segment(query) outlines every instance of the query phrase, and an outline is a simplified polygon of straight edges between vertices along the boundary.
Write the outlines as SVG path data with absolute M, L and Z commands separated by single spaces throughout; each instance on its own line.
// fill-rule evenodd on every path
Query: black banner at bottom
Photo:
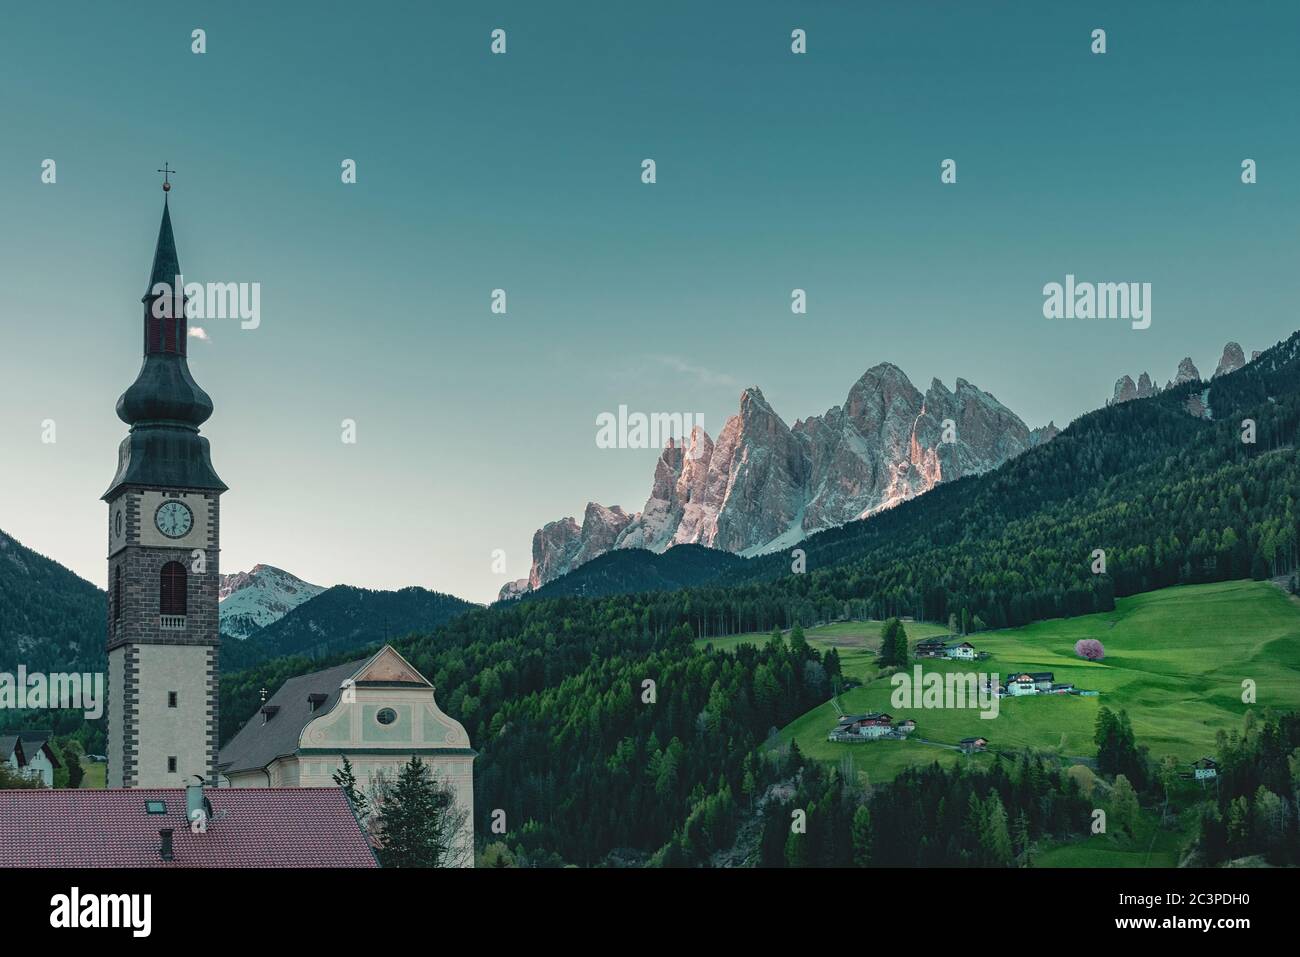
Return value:
M 1281 930 L 1294 924 L 1294 874 L 1285 870 L 578 870 L 535 871 L 515 870 L 174 870 L 163 871 L 61 870 L 0 871 L 0 885 L 10 913 L 22 916 L 7 932 L 10 941 L 74 935 L 87 944 L 94 938 L 129 947 L 147 940 L 181 944 L 248 933 L 261 934 L 330 926 L 330 945 L 373 938 L 378 915 L 404 913 L 415 929 L 444 914 L 463 930 L 480 927 L 491 943 L 519 939 L 607 942 L 611 930 L 670 918 L 666 910 L 679 909 L 683 920 L 728 920 L 728 936 L 755 933 L 775 917 L 820 922 L 828 912 L 857 912 L 912 934 L 952 936 L 955 920 L 1022 915 L 1036 923 L 1049 918 L 1053 933 L 1081 943 L 1100 935 L 1203 937 L 1230 945 L 1235 934 Z

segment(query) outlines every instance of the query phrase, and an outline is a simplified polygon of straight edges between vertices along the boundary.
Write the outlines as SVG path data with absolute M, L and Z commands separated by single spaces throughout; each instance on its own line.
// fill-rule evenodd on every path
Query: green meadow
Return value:
M 993 755 L 965 756 L 947 747 L 964 737 L 985 736 L 992 751 L 1031 748 L 1071 758 L 1094 758 L 1093 727 L 1100 706 L 1128 712 L 1139 744 L 1148 746 L 1153 757 L 1175 755 L 1183 764 L 1214 752 L 1216 731 L 1238 729 L 1248 705 L 1242 702 L 1244 682 L 1254 682 L 1258 707 L 1300 709 L 1300 605 L 1268 583 L 1239 581 L 1206 585 L 1182 586 L 1118 600 L 1114 612 L 1045 621 L 1019 628 L 973 634 L 968 640 L 991 658 L 973 662 L 923 661 L 923 671 L 997 673 L 1000 677 L 1015 671 L 1052 671 L 1056 681 L 1101 692 L 1099 696 L 1051 695 L 1000 699 L 998 716 L 984 720 L 976 710 L 895 707 L 889 678 L 876 676 L 872 636 L 878 648 L 879 623 L 840 623 L 807 631 L 808 641 L 820 648 L 839 647 L 845 672 L 866 682 L 800 717 L 781 731 L 780 742 L 795 741 L 808 756 L 838 763 L 851 754 L 854 769 L 876 782 L 891 779 L 908 765 L 970 761 L 988 764 Z M 840 713 L 888 711 L 896 720 L 909 717 L 918 722 L 912 740 L 850 744 L 825 740 Z M 1091 663 L 1075 656 L 1074 643 L 1082 638 L 1097 638 L 1105 646 L 1106 659 Z M 911 622 L 905 626 L 913 642 L 946 629 Z M 849 638 L 861 640 L 855 648 L 843 644 Z
M 1073 842 L 1057 844 L 1038 850 L 1033 859 L 1033 866 L 1051 868 L 1135 868 L 1144 867 L 1173 868 L 1179 865 L 1183 848 L 1194 838 L 1196 830 L 1194 815 L 1185 814 L 1181 819 L 1171 816 L 1163 825 L 1158 811 L 1142 811 L 1133 835 L 1096 834 Z
M 83 772 L 83 777 L 80 787 L 90 789 L 102 789 L 106 787 L 106 772 L 107 766 L 105 762 L 94 762 L 83 757 L 81 761 Z
M 860 678 L 876 671 L 875 660 L 879 652 L 882 621 L 866 620 L 839 622 L 805 630 L 805 636 L 809 644 L 824 652 L 834 648 L 840 656 L 843 674 Z M 750 633 L 726 637 L 697 640 L 696 645 L 702 647 L 711 643 L 718 650 L 731 651 L 742 644 L 762 645 L 770 639 L 771 633 Z M 948 630 L 934 624 L 907 622 L 906 627 L 909 638 L 914 642 L 929 637 L 949 634 Z

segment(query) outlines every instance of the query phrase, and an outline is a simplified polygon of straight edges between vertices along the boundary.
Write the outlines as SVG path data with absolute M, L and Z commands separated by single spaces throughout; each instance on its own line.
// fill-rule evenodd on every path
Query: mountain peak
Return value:
M 901 382 L 911 386 L 910 380 L 903 370 L 891 362 L 882 361 L 868 368 L 859 379 L 855 385 L 885 381 Z
M 221 634 L 234 638 L 243 639 L 278 620 L 293 609 L 324 591 L 323 587 L 309 583 L 277 567 L 258 562 L 250 571 L 219 576 L 219 613 Z
M 1201 375 L 1191 357 L 1184 357 L 1180 362 L 1174 380 L 1174 385 L 1180 385 L 1187 382 L 1200 380 Z
M 1215 377 L 1233 372 L 1245 366 L 1246 360 L 1242 347 L 1236 341 L 1231 341 L 1225 344 L 1221 357 L 1214 373 Z
M 951 396 L 952 392 L 946 386 L 938 377 L 933 377 L 929 389 L 929 391 L 944 395 Z
M 649 497 L 639 514 L 589 506 L 581 527 L 571 520 L 547 525 L 534 536 L 529 588 L 535 589 L 612 548 L 663 552 L 677 545 L 697 544 L 746 556 L 793 545 L 815 532 L 861 518 L 923 493 L 940 482 L 993 469 L 1012 457 L 1049 440 L 1058 433 L 1054 424 L 1032 431 L 995 397 L 960 377 L 954 394 L 936 378 L 924 396 L 897 365 L 879 361 L 854 383 L 844 404 L 788 426 L 755 385 L 741 391 L 739 413 L 729 418 L 714 441 L 699 426 L 692 431 L 688 455 L 675 442 L 659 456 Z M 946 437 L 948 420 L 961 423 L 955 442 Z M 510 582 L 501 597 L 515 597 L 523 588 Z

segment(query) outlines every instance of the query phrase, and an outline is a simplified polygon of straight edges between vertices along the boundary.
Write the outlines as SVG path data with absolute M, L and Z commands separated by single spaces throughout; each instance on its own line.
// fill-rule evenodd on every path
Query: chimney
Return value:
M 205 796 L 202 780 L 186 786 L 187 817 L 193 833 L 205 833 L 212 816 L 211 804 Z
M 162 860 L 171 862 L 174 858 L 173 845 L 173 828 L 165 828 L 159 830 L 160 840 L 160 855 Z

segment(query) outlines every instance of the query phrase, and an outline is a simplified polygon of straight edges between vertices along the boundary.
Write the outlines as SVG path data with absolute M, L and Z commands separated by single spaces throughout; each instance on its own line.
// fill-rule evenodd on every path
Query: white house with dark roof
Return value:
M 21 771 L 26 762 L 19 734 L 15 732 L 1 732 L 0 737 L 0 764 L 6 765 L 15 771 Z
M 836 725 L 828 734 L 828 742 L 855 742 L 890 737 L 902 737 L 915 729 L 915 721 L 910 719 L 894 724 L 891 714 L 872 712 L 858 715 L 844 715 L 839 718 Z
M 47 788 L 54 786 L 54 771 L 62 766 L 50 745 L 52 731 L 22 731 L 20 735 L 23 752 L 26 758 L 26 766 L 25 771 L 29 776 L 38 777 Z
M 54 771 L 62 766 L 49 744 L 52 735 L 51 731 L 0 731 L 0 763 L 5 763 L 29 777 L 39 779 L 44 787 L 51 788 L 54 782 Z
M 363 791 L 380 772 L 393 777 L 415 755 L 430 767 L 434 778 L 454 789 L 458 805 L 467 812 L 461 840 L 465 849 L 473 846 L 473 751 L 463 725 L 443 713 L 435 701 L 433 685 L 389 645 L 371 657 L 287 680 L 219 752 L 220 785 L 236 787 L 330 787 L 346 755 Z M 472 852 L 461 855 L 472 867 Z

